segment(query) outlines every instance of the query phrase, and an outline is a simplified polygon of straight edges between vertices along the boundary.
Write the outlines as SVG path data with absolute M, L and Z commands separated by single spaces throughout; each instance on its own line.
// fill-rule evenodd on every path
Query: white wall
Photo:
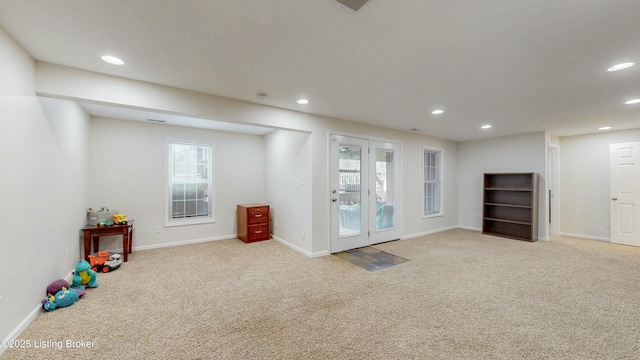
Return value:
M 446 229 L 457 227 L 458 210 L 457 175 L 458 170 L 456 166 L 458 159 L 456 144 L 452 142 L 436 138 L 421 136 L 408 136 L 403 144 L 403 160 L 404 174 L 402 191 L 404 215 L 404 238 L 409 238 L 419 236 Z M 441 158 L 443 175 L 442 190 L 443 201 L 442 206 L 443 216 L 423 217 L 424 203 L 423 152 L 425 148 L 442 151 Z
M 609 145 L 614 143 L 633 142 L 640 141 L 640 128 L 635 130 L 615 131 L 585 135 L 565 137 L 560 138 L 560 234 L 609 241 L 610 237 L 609 221 L 610 217 L 610 188 Z
M 483 174 L 494 172 L 534 172 L 540 174 L 539 193 L 539 220 L 538 235 L 540 239 L 544 239 L 547 232 L 547 212 L 545 198 L 546 180 L 546 138 L 543 132 L 460 143 L 457 166 L 458 170 L 459 224 L 462 227 L 481 231 L 482 204 Z
M 14 338 L 39 311 L 39 301 L 45 297 L 46 286 L 52 281 L 67 276 L 80 256 L 80 231 L 86 220 L 83 208 L 88 196 L 88 116 L 75 102 L 47 99 L 39 100 L 34 94 L 35 72 L 33 59 L 0 28 L 0 52 L 2 59 L 0 70 L 0 164 L 0 197 L 4 206 L 0 207 L 0 225 L 3 231 L 0 241 L 2 260 L 0 266 L 0 339 Z M 5 349 L 0 347 L 0 353 Z
M 313 236 L 311 220 L 312 216 L 312 207 L 311 192 L 314 182 L 312 173 L 310 133 L 282 130 L 277 130 L 265 136 L 265 189 L 267 202 L 271 207 L 271 228 L 274 238 L 299 251 L 312 256 L 312 244 Z
M 241 134 L 124 120 L 96 118 L 91 120 L 90 175 L 90 207 L 99 208 L 103 206 L 117 210 L 134 219 L 134 250 L 236 237 L 236 204 L 264 202 L 264 136 Z M 210 142 L 214 143 L 215 223 L 164 227 L 166 163 L 166 139 Z M 121 236 L 101 239 L 100 250 L 122 249 Z M 155 232 L 155 226 L 160 227 L 160 233 Z

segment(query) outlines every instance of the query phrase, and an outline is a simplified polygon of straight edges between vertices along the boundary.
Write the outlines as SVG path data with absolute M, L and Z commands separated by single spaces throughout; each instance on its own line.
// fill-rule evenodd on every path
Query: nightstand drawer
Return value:
M 247 235 L 248 241 L 249 242 L 256 241 L 265 240 L 270 238 L 269 229 L 268 225 L 266 224 L 263 224 L 259 225 L 252 225 L 248 227 Z
M 269 207 L 253 207 L 252 208 L 248 208 L 248 219 L 247 219 L 249 224 L 259 224 L 268 222 Z

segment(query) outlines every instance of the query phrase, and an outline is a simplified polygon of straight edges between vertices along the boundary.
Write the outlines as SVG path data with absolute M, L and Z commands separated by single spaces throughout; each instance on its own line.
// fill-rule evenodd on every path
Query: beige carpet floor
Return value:
M 1 358 L 6 359 L 331 359 L 640 359 L 640 249 L 597 241 L 567 238 L 530 243 L 488 236 L 465 230 L 454 230 L 423 237 L 374 246 L 410 261 L 371 273 L 335 256 L 310 259 L 272 240 L 249 244 L 233 239 L 177 247 L 135 252 L 121 269 L 99 276 L 100 288 L 92 289 L 75 305 L 38 316 L 19 337 L 33 345 L 27 349 L 8 349 Z M 92 348 L 67 348 L 67 342 L 91 341 Z

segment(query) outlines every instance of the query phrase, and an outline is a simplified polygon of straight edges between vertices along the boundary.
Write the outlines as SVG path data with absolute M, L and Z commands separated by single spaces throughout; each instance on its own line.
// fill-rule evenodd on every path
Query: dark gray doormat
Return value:
M 360 267 L 368 271 L 375 271 L 387 268 L 409 261 L 410 260 L 370 247 L 365 247 L 334 254 L 334 255 L 342 259 Z

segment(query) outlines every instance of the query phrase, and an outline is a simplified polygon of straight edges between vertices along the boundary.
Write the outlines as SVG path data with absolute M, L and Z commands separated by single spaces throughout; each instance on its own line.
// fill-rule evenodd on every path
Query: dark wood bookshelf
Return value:
M 484 173 L 483 206 L 483 217 L 482 232 L 485 234 L 526 241 L 536 241 L 538 237 L 537 231 L 538 227 L 538 174 L 534 173 Z

